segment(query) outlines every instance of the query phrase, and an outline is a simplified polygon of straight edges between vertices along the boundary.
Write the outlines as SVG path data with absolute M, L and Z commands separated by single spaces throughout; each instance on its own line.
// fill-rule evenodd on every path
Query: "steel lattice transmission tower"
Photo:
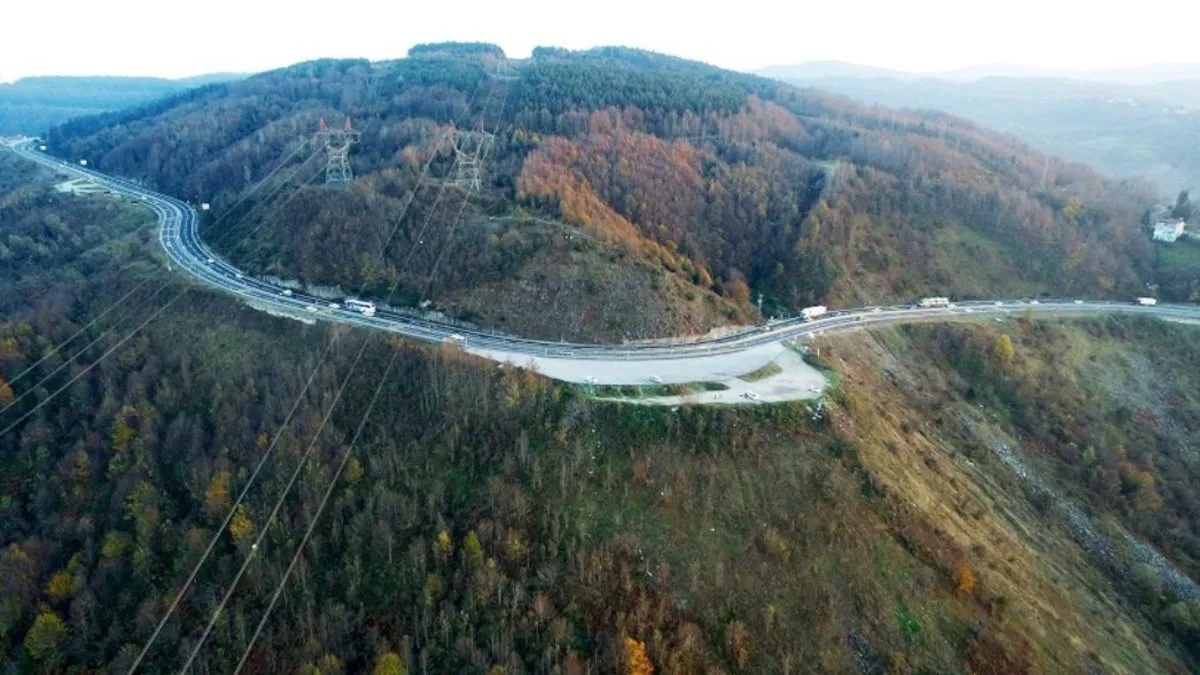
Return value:
M 326 177 L 326 184 L 341 185 L 349 184 L 354 178 L 348 158 L 350 146 L 359 140 L 361 133 L 352 129 L 351 123 L 348 117 L 342 129 L 330 129 L 322 118 L 319 124 L 319 129 L 314 138 L 315 142 L 323 146 L 327 154 Z
M 478 129 L 469 131 L 454 130 L 450 136 L 455 153 L 455 161 L 452 174 L 447 183 L 452 186 L 472 191 L 480 191 L 482 184 L 482 164 L 490 150 L 494 140 L 493 134 Z

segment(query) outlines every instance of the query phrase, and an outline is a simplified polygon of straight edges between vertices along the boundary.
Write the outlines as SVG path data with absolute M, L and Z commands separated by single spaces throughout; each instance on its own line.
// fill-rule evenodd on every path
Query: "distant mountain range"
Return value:
M 940 72 L 920 73 L 867 66 L 838 61 L 815 61 L 796 64 L 771 66 L 757 71 L 760 75 L 781 79 L 866 78 L 891 78 L 901 80 L 936 79 L 957 82 L 971 82 L 992 77 L 1015 78 L 1057 78 L 1114 84 L 1135 85 L 1159 84 L 1181 80 L 1200 80 L 1200 63 L 1172 63 L 1133 67 L 1098 69 L 1061 69 L 1005 64 L 987 64 Z
M 767 69 L 761 72 L 796 85 L 834 92 L 871 104 L 900 108 L 944 111 L 1001 131 L 1016 134 L 1044 150 L 1094 166 L 1119 179 L 1142 177 L 1154 182 L 1166 197 L 1182 189 L 1200 187 L 1200 64 L 1170 64 L 1138 68 L 1079 71 L 1060 71 L 1009 66 L 982 66 L 936 74 L 921 75 L 838 62 L 815 62 Z
M 211 83 L 243 78 L 240 74 L 220 73 L 177 79 L 169 79 L 146 77 L 78 77 L 60 76 L 24 78 L 8 84 L 0 84 L 0 134 L 24 133 L 38 134 L 71 118 L 106 112 L 140 104 L 184 90 Z

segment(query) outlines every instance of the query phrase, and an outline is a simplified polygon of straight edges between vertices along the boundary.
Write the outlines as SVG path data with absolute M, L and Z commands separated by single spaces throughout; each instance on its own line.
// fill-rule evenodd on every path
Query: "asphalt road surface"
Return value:
M 87 178 L 118 194 L 141 201 L 160 218 L 159 240 L 167 255 L 179 270 L 212 287 L 240 297 L 253 306 L 296 318 L 344 323 L 392 332 L 414 339 L 437 343 L 454 341 L 467 351 L 493 360 L 534 368 L 550 378 L 579 383 L 612 384 L 645 384 L 652 378 L 668 383 L 723 381 L 756 369 L 772 361 L 787 349 L 783 343 L 814 336 L 881 325 L 1029 312 L 1058 315 L 1133 313 L 1200 322 L 1200 307 L 1189 305 L 1140 306 L 1130 302 L 1067 299 L 962 301 L 949 307 L 919 308 L 912 306 L 874 307 L 832 311 L 817 320 L 805 321 L 798 317 L 713 338 L 682 339 L 630 344 L 603 344 L 552 342 L 502 335 L 435 322 L 383 310 L 371 317 L 345 308 L 329 309 L 328 300 L 296 292 L 284 295 L 285 289 L 247 275 L 208 249 L 197 234 L 198 213 L 185 202 L 40 152 L 32 140 L 9 142 L 8 146 L 21 156 L 72 178 Z

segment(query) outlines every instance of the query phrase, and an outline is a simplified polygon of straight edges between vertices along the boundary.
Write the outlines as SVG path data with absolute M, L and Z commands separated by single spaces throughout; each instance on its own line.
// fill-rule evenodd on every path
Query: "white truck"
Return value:
M 926 297 L 920 299 L 918 303 L 918 307 L 923 308 L 950 307 L 950 300 L 946 297 Z
M 1153 306 L 1157 305 L 1157 299 L 1150 297 L 1139 297 L 1135 299 L 1135 304 L 1143 306 Z
M 363 301 L 353 298 L 349 298 L 344 301 L 343 306 L 348 310 L 358 312 L 366 316 L 371 317 L 376 314 L 376 306 L 373 302 Z
M 811 321 L 827 313 L 827 307 L 822 305 L 817 306 L 807 307 L 801 310 L 801 316 L 804 321 Z

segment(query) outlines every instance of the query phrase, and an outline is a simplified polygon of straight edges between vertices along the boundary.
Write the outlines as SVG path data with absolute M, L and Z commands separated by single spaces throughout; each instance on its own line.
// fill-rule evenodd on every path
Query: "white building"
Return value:
M 1158 222 L 1155 226 L 1153 236 L 1153 240 L 1174 243 L 1183 233 L 1186 225 L 1185 221 L 1178 219 L 1167 219 Z

